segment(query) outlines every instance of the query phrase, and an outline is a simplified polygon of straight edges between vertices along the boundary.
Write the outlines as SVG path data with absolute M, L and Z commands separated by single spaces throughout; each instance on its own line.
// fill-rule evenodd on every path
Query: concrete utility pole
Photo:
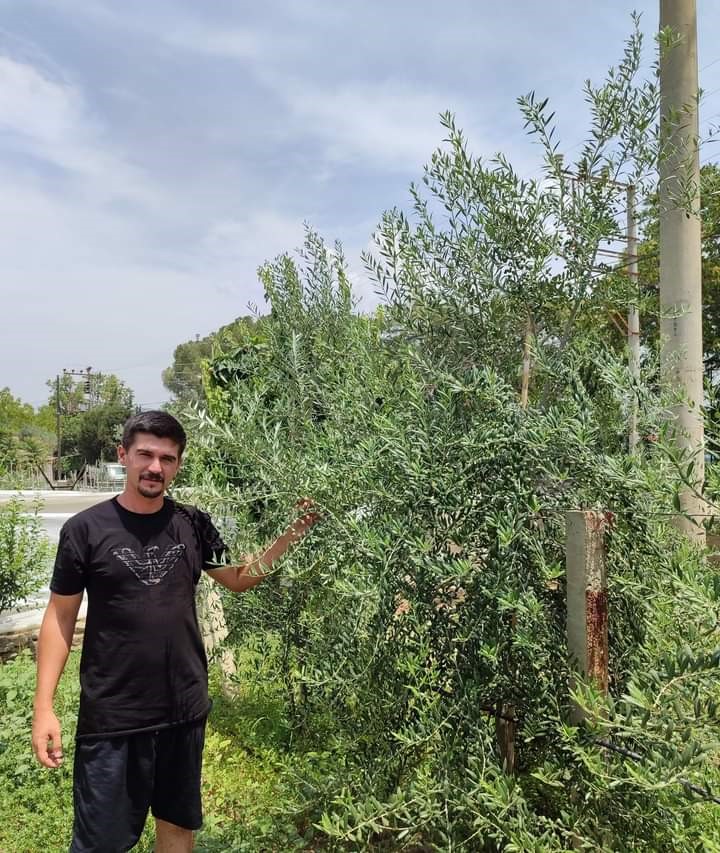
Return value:
M 634 381 L 640 381 L 640 335 L 638 275 L 637 238 L 637 224 L 635 206 L 635 187 L 629 183 L 626 188 L 627 212 L 627 256 L 628 276 L 630 281 L 631 299 L 628 309 L 627 331 L 629 356 L 629 369 Z M 629 433 L 629 449 L 631 453 L 635 451 L 639 442 L 638 425 L 638 397 L 634 393 L 631 402 Z
M 62 374 L 74 377 L 81 377 L 84 395 L 87 402 L 87 407 L 88 409 L 92 408 L 94 402 L 98 402 L 93 397 L 92 367 L 87 367 L 84 371 L 70 370 L 64 369 Z
M 60 388 L 60 375 L 56 374 L 56 422 L 57 442 L 55 479 L 59 481 L 61 478 L 61 448 L 62 440 Z
M 566 513 L 567 642 L 571 666 L 583 677 L 594 682 L 597 688 L 604 694 L 608 693 L 609 673 L 609 617 L 607 575 L 605 553 L 605 535 L 612 522 L 611 515 L 598 511 L 573 510 Z M 571 714 L 572 721 L 578 723 L 586 716 L 583 710 L 575 705 Z
M 672 31 L 675 43 L 669 48 L 661 48 L 660 69 L 661 120 L 661 154 L 659 166 L 661 332 L 663 340 L 661 363 L 665 379 L 686 399 L 674 409 L 678 447 L 696 455 L 692 487 L 686 488 L 681 496 L 681 505 L 684 512 L 701 524 L 707 507 L 700 496 L 704 479 L 703 370 L 701 270 L 701 231 L 699 190 L 697 21 L 695 0 L 660 0 L 660 29 Z M 679 516 L 677 526 L 689 534 L 704 541 L 704 529 Z

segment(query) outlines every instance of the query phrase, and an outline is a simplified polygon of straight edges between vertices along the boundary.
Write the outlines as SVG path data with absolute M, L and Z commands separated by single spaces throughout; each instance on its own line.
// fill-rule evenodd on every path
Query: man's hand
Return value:
M 32 744 L 34 753 L 38 761 L 47 768 L 57 768 L 63 764 L 63 758 L 60 723 L 51 708 L 43 711 L 36 710 L 33 717 L 32 730 Z
M 296 508 L 304 512 L 263 552 L 258 556 L 248 557 L 241 565 L 213 568 L 208 571 L 211 578 L 233 592 L 242 592 L 255 586 L 270 574 L 274 563 L 282 557 L 290 547 L 304 537 L 313 526 L 323 518 L 316 510 L 314 502 L 308 498 L 303 498 L 296 503 Z
M 300 539 L 307 533 L 312 526 L 322 520 L 322 516 L 316 511 L 314 501 L 309 498 L 302 498 L 296 504 L 296 508 L 304 512 L 302 515 L 291 524 L 290 529 L 293 539 Z

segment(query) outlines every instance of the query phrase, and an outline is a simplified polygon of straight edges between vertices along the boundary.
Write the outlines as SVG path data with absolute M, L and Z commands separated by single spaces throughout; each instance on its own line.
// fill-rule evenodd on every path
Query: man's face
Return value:
M 137 492 L 145 498 L 156 498 L 163 495 L 175 477 L 180 466 L 180 454 L 179 445 L 170 438 L 159 438 L 149 433 L 136 433 L 132 444 L 127 451 L 121 445 L 118 449 L 118 459 L 126 468 L 127 474 L 126 489 Z

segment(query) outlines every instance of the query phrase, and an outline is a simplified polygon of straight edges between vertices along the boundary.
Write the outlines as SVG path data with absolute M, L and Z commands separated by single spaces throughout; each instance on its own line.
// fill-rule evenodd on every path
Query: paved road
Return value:
M 0 490 L 0 505 L 18 497 L 23 501 L 30 504 L 36 499 L 41 502 L 43 511 L 50 512 L 59 512 L 72 514 L 114 496 L 115 492 L 67 491 L 60 490 L 54 491 L 47 490 L 41 491 L 22 491 Z
M 49 491 L 35 492 L 22 492 L 0 491 L 0 505 L 7 503 L 10 499 L 19 497 L 30 506 L 34 500 L 39 500 L 42 505 L 39 515 L 51 543 L 57 543 L 60 529 L 67 519 L 79 511 L 109 498 L 114 493 Z M 36 594 L 13 610 L 0 615 L 0 634 L 39 627 L 43 612 L 49 596 L 49 589 L 44 587 Z M 80 612 L 81 618 L 85 613 L 86 603 L 84 600 Z

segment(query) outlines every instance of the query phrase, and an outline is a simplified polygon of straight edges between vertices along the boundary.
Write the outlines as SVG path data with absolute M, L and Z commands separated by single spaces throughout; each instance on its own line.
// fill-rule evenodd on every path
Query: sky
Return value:
M 48 399 L 46 382 L 64 369 L 113 372 L 129 384 L 142 407 L 158 406 L 169 397 L 160 380 L 177 344 L 207 334 L 264 302 L 257 266 L 301 245 L 306 222 L 330 242 L 342 240 L 361 309 L 370 310 L 379 302 L 360 260 L 384 209 L 410 206 L 408 188 L 444 138 L 438 114 L 452 110 L 474 153 L 489 158 L 501 150 L 522 174 L 538 174 L 541 151 L 525 133 L 515 98 L 534 89 L 557 109 L 562 150 L 573 151 L 587 126 L 581 86 L 586 77 L 600 83 L 608 67 L 620 59 L 634 9 L 641 13 L 650 63 L 658 3 L 578 0 L 450 0 L 444 4 L 427 0 L 269 0 L 255 4 L 210 0 L 0 0 L 0 284 L 5 310 L 0 313 L 0 385 L 36 407 Z M 700 0 L 698 13 L 700 84 L 704 90 L 701 129 L 720 120 L 720 3 Z

